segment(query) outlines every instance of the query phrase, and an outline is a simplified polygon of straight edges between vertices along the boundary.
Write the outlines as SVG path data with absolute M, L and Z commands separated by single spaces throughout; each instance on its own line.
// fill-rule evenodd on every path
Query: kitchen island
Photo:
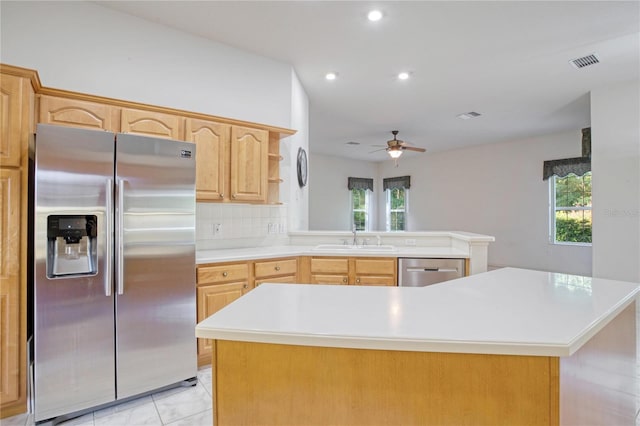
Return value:
M 560 274 L 507 268 L 421 288 L 264 284 L 198 324 L 196 337 L 214 339 L 213 390 L 215 424 L 633 424 L 637 397 L 635 312 L 638 284 Z

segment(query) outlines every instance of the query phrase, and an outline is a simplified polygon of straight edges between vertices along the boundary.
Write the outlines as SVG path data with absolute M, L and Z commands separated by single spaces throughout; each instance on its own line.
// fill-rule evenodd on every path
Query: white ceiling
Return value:
M 105 2 L 101 5 L 287 63 L 292 64 L 310 99 L 310 151 L 373 161 L 387 160 L 385 151 L 370 154 L 376 147 L 391 138 L 390 130 L 400 129 L 399 138 L 428 149 L 427 153 L 487 143 L 520 139 L 533 136 L 589 126 L 589 90 L 640 77 L 640 3 L 636 1 L 531 1 L 464 2 L 444 1 L 348 1 L 127 1 Z M 579 70 L 572 67 L 567 61 L 593 53 L 598 56 L 601 63 Z M 367 21 L 367 12 L 375 7 L 384 12 L 384 19 L 375 23 Z M 472 120 L 459 120 L 456 115 L 470 111 L 480 112 L 482 116 Z M 412 77 L 404 82 L 395 78 L 399 71 L 409 71 Z M 328 71 L 337 71 L 338 79 L 331 82 L 323 78 Z M 345 145 L 349 141 L 360 142 L 357 146 Z

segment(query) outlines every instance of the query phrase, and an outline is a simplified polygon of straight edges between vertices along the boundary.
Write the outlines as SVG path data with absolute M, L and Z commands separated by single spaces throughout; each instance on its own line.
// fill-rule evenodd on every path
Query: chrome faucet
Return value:
M 357 245 L 357 228 L 355 222 L 353 225 L 353 240 L 352 245 L 355 246 Z

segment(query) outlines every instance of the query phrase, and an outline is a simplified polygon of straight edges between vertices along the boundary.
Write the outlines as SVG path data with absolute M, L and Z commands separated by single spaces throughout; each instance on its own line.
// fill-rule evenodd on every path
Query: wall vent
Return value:
M 579 69 L 596 64 L 600 62 L 596 55 L 595 54 L 591 54 L 586 56 L 569 61 L 571 65 L 577 69 Z

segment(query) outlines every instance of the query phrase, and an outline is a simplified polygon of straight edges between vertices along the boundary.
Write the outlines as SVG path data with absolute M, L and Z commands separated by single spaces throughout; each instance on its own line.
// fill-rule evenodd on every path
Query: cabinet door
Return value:
M 18 168 L 21 164 L 21 155 L 22 141 L 24 138 L 22 133 L 25 127 L 24 119 L 28 116 L 25 112 L 24 108 L 28 108 L 26 94 L 24 90 L 25 81 L 20 77 L 8 75 L 2 75 L 0 82 L 0 164 L 4 167 L 12 166 Z
M 268 165 L 268 131 L 237 126 L 232 126 L 231 131 L 230 154 L 230 181 L 231 201 L 250 201 L 265 202 L 267 193 Z
M 240 297 L 248 290 L 248 284 L 245 280 L 238 282 L 233 282 L 222 284 L 217 284 L 197 287 L 197 321 L 200 322 Z M 211 340 L 207 339 L 198 339 L 198 354 L 199 364 L 210 362 L 211 351 L 212 349 Z
M 129 133 L 154 137 L 178 140 L 183 140 L 183 126 L 184 118 L 168 114 L 127 108 L 123 108 L 121 114 L 121 131 L 125 133 Z
M 1 351 L 0 374 L 0 400 L 3 406 L 19 401 L 21 385 L 21 357 L 25 357 L 24 351 L 24 345 L 20 340 L 21 308 L 20 285 L 20 258 L 21 248 L 20 231 L 21 205 L 20 182 L 21 174 L 19 169 L 0 169 L 0 235 L 0 347 Z
M 107 105 L 86 101 L 72 99 L 60 98 L 42 95 L 40 96 L 39 117 L 38 123 L 52 124 L 100 130 L 106 130 L 115 132 L 119 130 L 119 108 Z
M 196 201 L 219 201 L 224 198 L 225 190 L 225 172 L 227 171 L 225 153 L 230 137 L 230 125 L 195 119 L 188 119 L 186 126 L 186 140 L 196 144 Z

